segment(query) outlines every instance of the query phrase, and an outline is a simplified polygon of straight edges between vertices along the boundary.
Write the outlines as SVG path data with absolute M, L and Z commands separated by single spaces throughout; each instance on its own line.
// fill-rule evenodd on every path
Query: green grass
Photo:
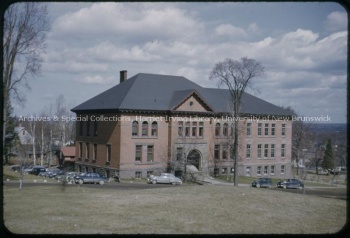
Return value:
M 136 190 L 126 190 L 99 188 L 88 188 L 75 185 L 67 186 L 65 191 L 61 192 L 59 185 L 29 187 L 24 185 L 20 192 L 17 187 L 8 187 L 4 185 L 4 225 L 12 232 L 22 234 L 243 234 L 266 234 L 333 233 L 339 231 L 346 222 L 346 201 L 337 199 L 325 198 L 280 192 L 268 189 L 259 189 L 248 187 L 218 186 L 213 185 L 195 186 L 181 186 Z

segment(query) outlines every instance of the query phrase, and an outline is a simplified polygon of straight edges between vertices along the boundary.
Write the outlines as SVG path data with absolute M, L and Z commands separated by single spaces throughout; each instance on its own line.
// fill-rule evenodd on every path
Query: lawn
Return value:
M 187 185 L 152 189 L 130 190 L 79 187 L 78 185 L 70 185 L 62 192 L 59 185 L 29 187 L 24 185 L 23 190 L 19 191 L 17 187 L 8 187 L 4 184 L 4 223 L 7 229 L 14 233 L 25 234 L 287 234 L 311 234 L 335 233 L 343 227 L 346 221 L 346 201 L 337 199 L 326 198 L 287 193 L 268 189 L 259 189 L 248 187 L 218 186 L 213 185 L 195 186 Z

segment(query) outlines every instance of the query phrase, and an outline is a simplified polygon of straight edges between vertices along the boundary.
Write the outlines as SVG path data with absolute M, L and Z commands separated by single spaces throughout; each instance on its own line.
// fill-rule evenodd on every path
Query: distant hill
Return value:
M 346 133 L 347 129 L 347 124 L 345 123 L 310 123 L 310 130 L 313 132 L 324 132 L 328 133 L 331 132 L 335 132 L 339 131 L 341 133 Z

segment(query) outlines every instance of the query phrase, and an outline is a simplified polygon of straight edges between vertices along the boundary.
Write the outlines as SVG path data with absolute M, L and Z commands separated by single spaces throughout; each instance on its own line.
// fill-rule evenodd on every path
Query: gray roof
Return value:
M 194 93 L 216 113 L 224 113 L 229 112 L 229 107 L 230 95 L 227 89 L 204 88 L 185 78 L 180 76 L 161 75 L 140 73 L 125 81 L 90 99 L 72 109 L 73 112 L 92 111 L 104 111 L 108 110 L 115 111 L 125 110 L 142 111 L 171 111 L 188 97 Z M 243 94 L 241 112 L 246 114 L 273 115 L 291 115 L 289 111 L 258 98 L 247 93 Z

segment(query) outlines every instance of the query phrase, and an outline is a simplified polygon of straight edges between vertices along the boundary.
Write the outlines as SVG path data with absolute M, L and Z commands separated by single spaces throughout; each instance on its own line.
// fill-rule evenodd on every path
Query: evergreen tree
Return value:
M 325 153 L 324 156 L 321 166 L 325 169 L 333 169 L 334 165 L 334 160 L 332 144 L 331 139 L 328 139 L 326 143 Z

